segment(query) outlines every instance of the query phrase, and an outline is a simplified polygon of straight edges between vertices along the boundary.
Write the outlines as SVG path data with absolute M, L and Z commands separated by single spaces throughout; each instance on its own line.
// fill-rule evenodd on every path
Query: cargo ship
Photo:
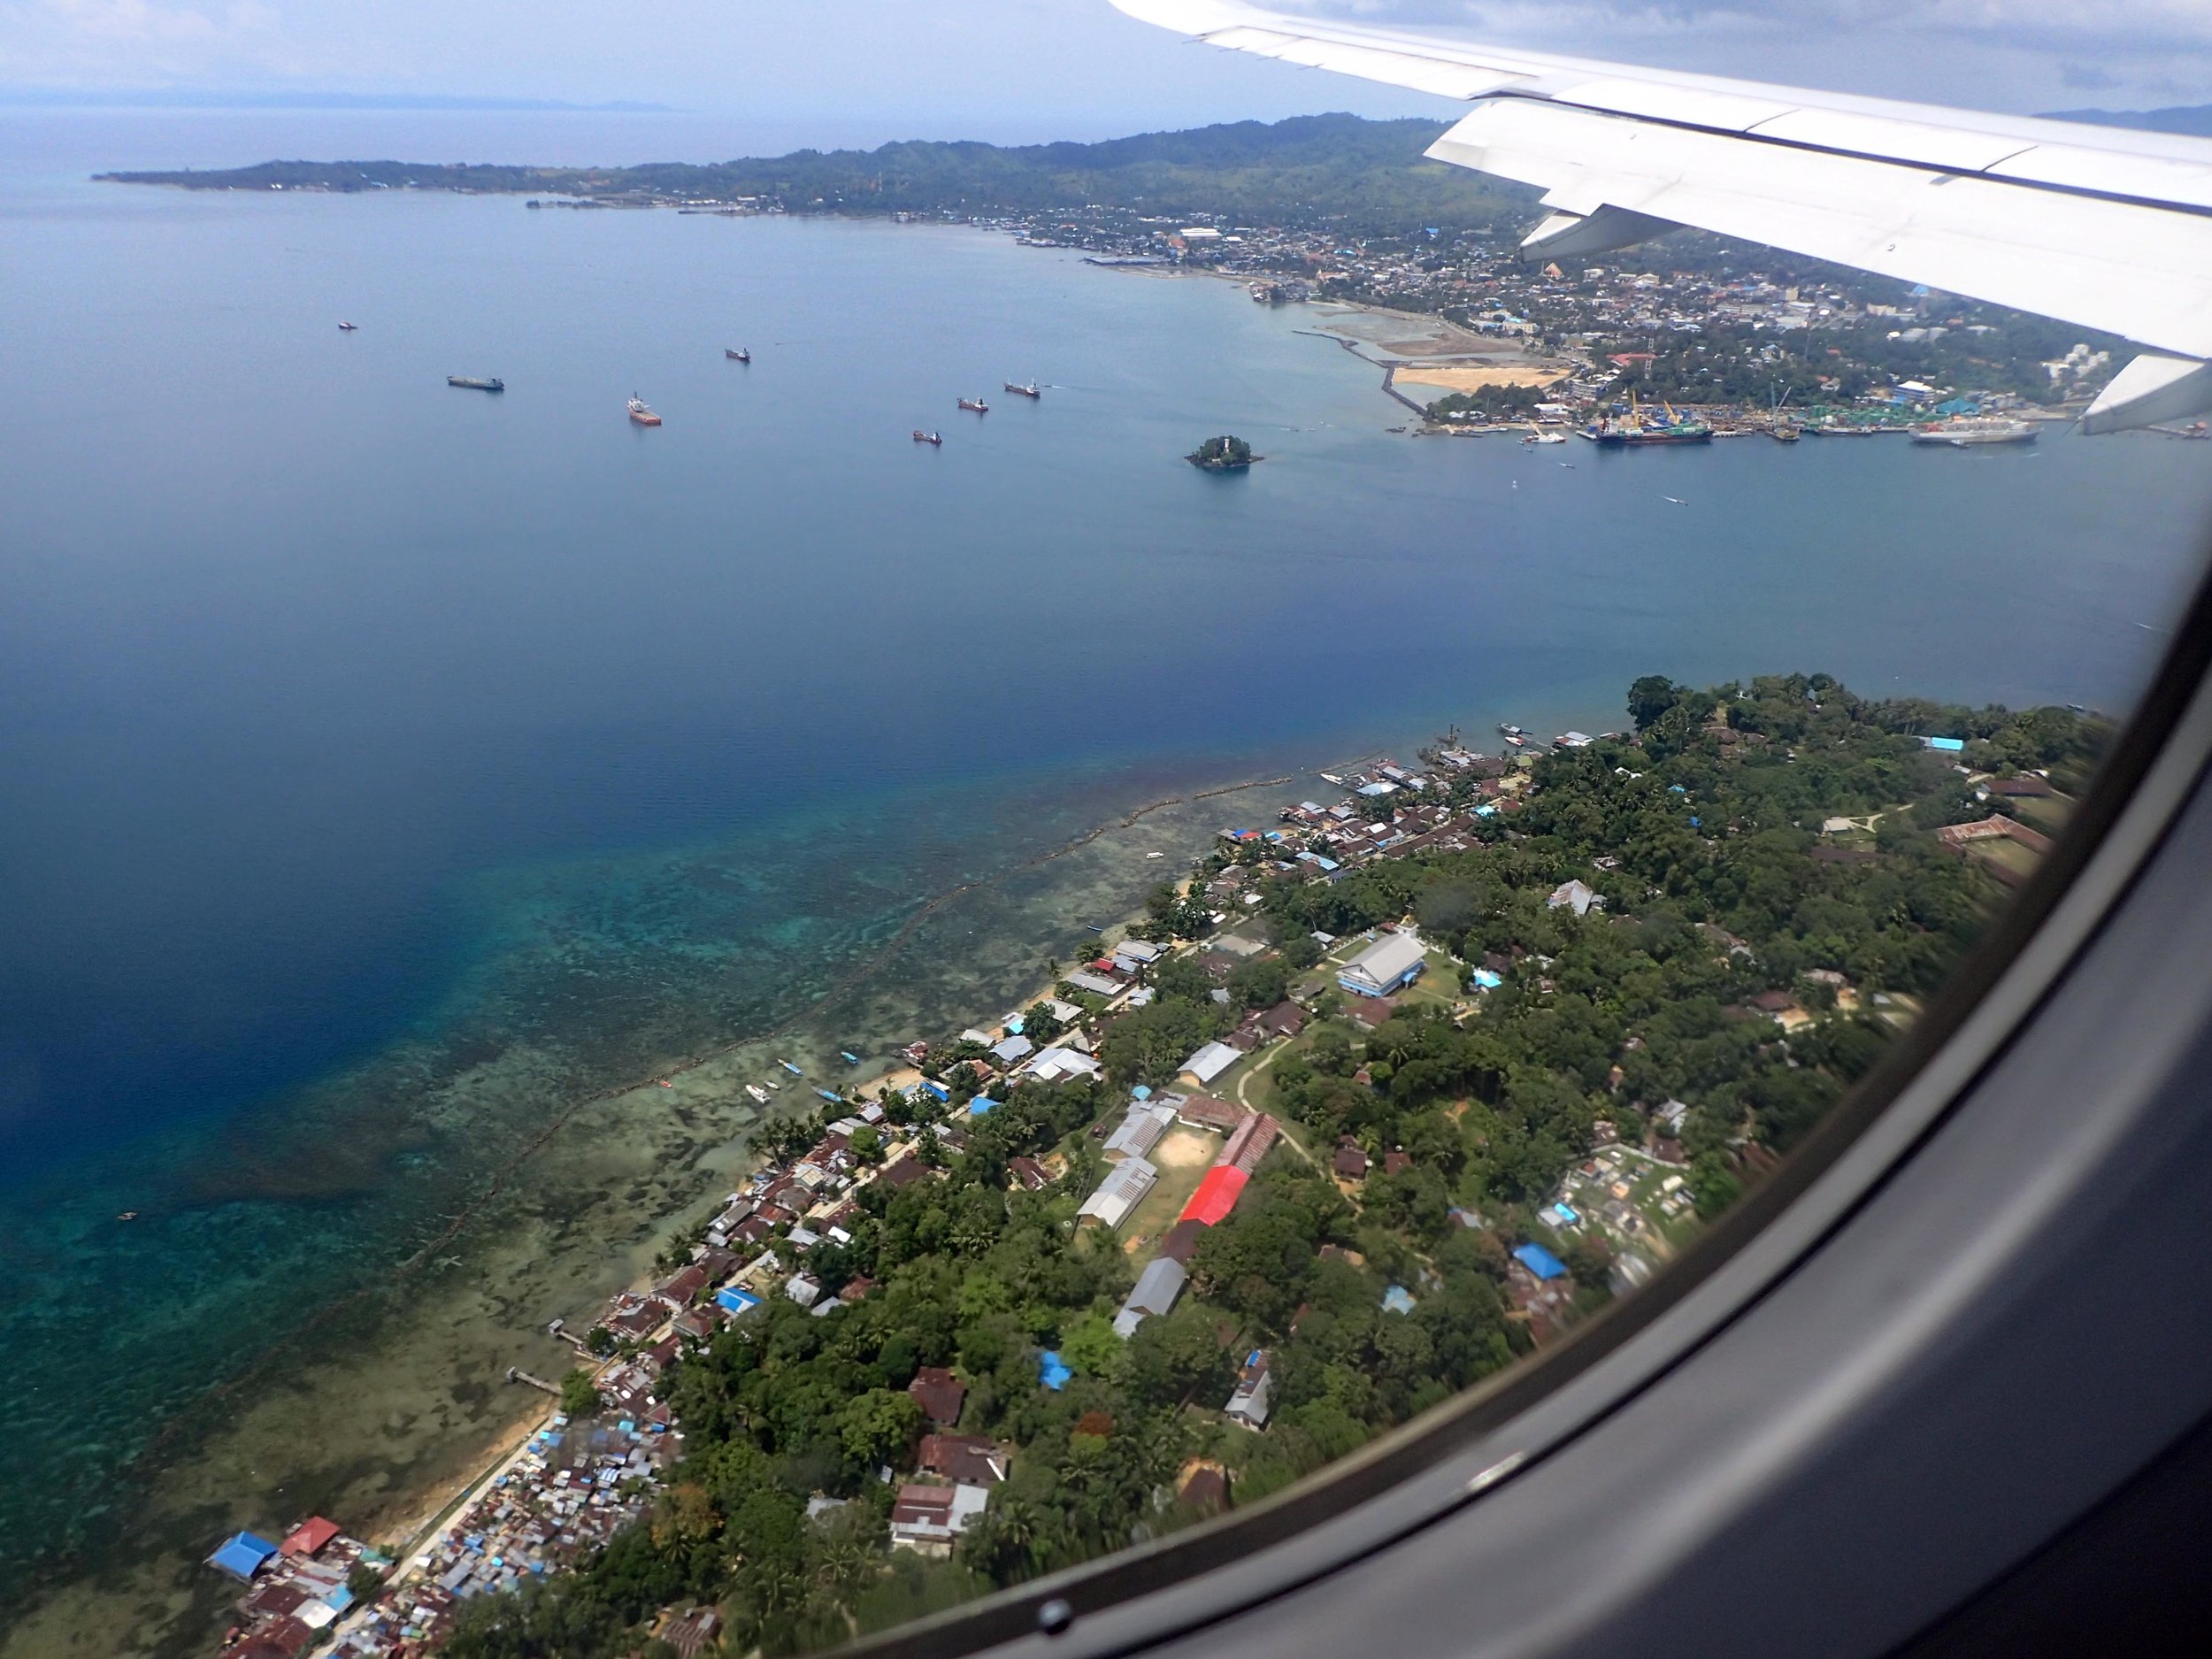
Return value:
M 941 435 L 938 432 L 916 429 L 911 434 L 913 442 L 935 446 L 941 446 L 942 442 Z
M 1668 419 L 1660 424 L 1647 419 L 1632 391 L 1629 413 L 1617 421 L 1605 416 L 1584 429 L 1582 435 L 1602 447 L 1708 442 L 1712 439 L 1712 430 L 1708 424 L 1678 417 L 1669 403 L 1663 403 Z
M 964 397 L 957 400 L 957 405 L 960 410 L 983 414 L 988 413 L 988 404 L 980 399 L 971 399 Z
M 503 380 L 496 378 L 486 378 L 450 375 L 446 380 L 449 387 L 495 393 L 503 393 L 504 388 Z
M 1036 382 L 1033 380 L 1024 385 L 1010 381 L 1004 382 L 1003 388 L 1007 393 L 1021 396 L 1034 400 L 1041 400 L 1041 393 Z
M 634 394 L 627 402 L 628 417 L 632 422 L 641 426 L 658 426 L 663 424 L 661 417 L 654 411 L 639 397 Z
M 751 360 L 749 349 L 745 348 L 726 349 L 726 358 L 742 364 L 749 364 Z
M 2007 444 L 2035 442 L 2039 432 L 2035 423 L 2024 419 L 1990 416 L 1969 416 L 1916 427 L 1909 434 L 1912 443 L 1962 447 L 1988 444 Z

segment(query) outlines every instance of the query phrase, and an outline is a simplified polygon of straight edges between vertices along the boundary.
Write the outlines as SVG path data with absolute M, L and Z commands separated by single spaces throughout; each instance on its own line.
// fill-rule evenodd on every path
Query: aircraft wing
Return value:
M 1277 15 L 1233 0 L 1112 0 L 1122 12 L 1217 46 L 1397 85 L 1477 105 L 1427 150 L 1430 157 L 1542 188 L 1548 214 L 1523 242 L 1528 257 L 1587 256 L 1619 249 L 1686 225 L 2118 334 L 2143 349 L 2091 406 L 2084 430 L 2116 431 L 2212 411 L 2212 141 L 1882 100 L 1630 66 Z

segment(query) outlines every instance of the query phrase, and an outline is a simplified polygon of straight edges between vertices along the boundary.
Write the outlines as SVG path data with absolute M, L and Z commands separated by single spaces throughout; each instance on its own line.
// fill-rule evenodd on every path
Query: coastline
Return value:
M 1204 848 L 1218 827 L 1210 803 L 1243 790 L 1290 790 L 1296 778 L 1273 774 L 1150 797 L 1072 837 L 934 895 L 803 1008 L 741 1038 L 570 1102 L 480 1183 L 473 1201 L 380 1281 L 324 1309 L 171 1424 L 138 1485 L 144 1509 L 138 1540 L 31 1593 L 0 1640 L 6 1659 L 134 1653 L 195 1659 L 220 1631 L 230 1598 L 198 1559 L 228 1529 L 287 1525 L 300 1514 L 322 1511 L 380 1546 L 420 1545 L 525 1444 L 549 1409 L 503 1383 L 509 1363 L 558 1376 L 573 1353 L 542 1333 L 548 1312 L 571 1318 L 619 1290 L 648 1282 L 661 1246 L 704 1215 L 755 1164 L 749 1136 L 776 1110 L 757 1110 L 741 1087 L 788 1053 L 808 1069 L 807 1092 L 783 1096 L 810 1110 L 815 1079 L 875 1087 L 895 1067 L 849 1070 L 834 1058 L 842 1033 L 862 1027 L 910 1036 L 1028 1005 L 1058 977 L 1041 956 L 1075 924 L 1140 915 L 1142 895 Z M 896 971 L 904 960 L 956 943 L 964 956 L 937 964 L 943 982 L 916 986 Z

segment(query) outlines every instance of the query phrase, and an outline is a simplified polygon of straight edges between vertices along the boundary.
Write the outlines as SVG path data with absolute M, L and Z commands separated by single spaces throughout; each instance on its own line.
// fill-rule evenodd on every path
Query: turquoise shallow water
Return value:
M 1077 918 L 1142 888 L 1142 867 L 1074 858 L 964 900 L 826 1010 L 814 999 L 871 962 L 930 896 L 1022 862 L 1140 802 L 1463 726 L 1614 725 L 1628 680 L 1824 667 L 1866 690 L 2124 705 L 2193 572 L 2208 486 L 2202 446 L 2053 437 L 2029 452 L 1948 455 L 1877 441 L 1613 455 L 1399 437 L 1373 372 L 1226 284 L 1136 278 L 957 228 L 527 211 L 509 199 L 192 196 L 92 186 L 42 168 L 0 187 L 1 306 L 0 495 L 0 1343 L 25 1427 L 0 1496 L 0 1600 L 42 1552 L 82 1563 L 118 1548 L 156 1476 L 247 1409 L 211 1390 L 352 1294 L 495 1199 L 552 1233 L 589 1202 L 588 1163 L 492 1192 L 505 1158 L 580 1098 L 706 1048 L 793 1021 L 794 1042 L 895 1036 L 979 1012 L 1080 937 Z M 695 1149 L 742 1125 L 743 1110 L 700 1095 L 653 1131 Z M 1271 457 L 1246 478 L 1202 477 L 1176 457 L 1225 429 Z M 559 1274 L 511 1298 L 514 1330 L 568 1310 Z M 326 1486 L 357 1456 L 341 1425 L 317 1451 Z M 213 1501 L 170 1522 L 180 1538 L 239 1519 Z M 502 398 L 449 390 L 448 373 L 503 375 Z M 642 433 L 622 418 L 634 389 L 668 420 Z M 1035 375 L 1042 403 L 995 397 L 1001 380 Z M 952 407 L 978 390 L 1000 404 L 981 421 Z M 694 1188 L 639 1187 L 646 1210 Z

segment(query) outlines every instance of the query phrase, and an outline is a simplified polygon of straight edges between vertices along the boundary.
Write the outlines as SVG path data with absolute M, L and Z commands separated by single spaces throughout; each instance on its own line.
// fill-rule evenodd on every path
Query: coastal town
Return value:
M 519 196 L 534 211 L 663 211 L 708 221 L 824 214 L 976 227 L 1118 271 L 1224 278 L 1267 307 L 1298 307 L 1301 326 L 1365 358 L 1417 435 L 1585 436 L 1607 443 L 1902 434 L 1963 444 L 2032 442 L 2044 423 L 2073 420 L 2127 360 L 2124 342 L 2004 308 L 1761 246 L 1683 232 L 1593 259 L 1527 257 L 1520 243 L 1541 211 L 1533 192 L 1417 159 L 1441 127 L 1329 116 L 1148 134 L 1105 144 L 1003 148 L 915 143 L 702 165 L 585 168 L 280 162 L 217 172 L 117 173 L 106 178 L 189 188 L 317 193 L 430 189 Z M 2169 437 L 2207 438 L 2212 429 L 2193 422 L 2156 428 Z
M 905 1048 L 866 1081 L 829 1087 L 786 1060 L 780 1083 L 822 1102 L 764 1125 L 750 1178 L 678 1232 L 654 1279 L 550 1326 L 569 1371 L 508 1380 L 549 1395 L 546 1415 L 422 1532 L 372 1547 L 321 1517 L 225 1540 L 208 1563 L 240 1586 L 225 1659 L 398 1659 L 469 1647 L 472 1609 L 517 1605 L 664 1540 L 743 1525 L 741 1492 L 775 1492 L 790 1560 L 835 1562 L 834 1606 L 869 1583 L 927 1585 L 931 1572 L 1018 1578 L 1062 1559 L 1044 1545 L 1069 1471 L 1131 1439 L 1147 1447 L 1123 1501 L 1157 1532 L 1249 1502 L 1487 1371 L 1538 1351 L 1650 1277 L 1778 1157 L 1887 1035 L 1907 1026 L 1947 964 L 1922 926 L 1847 910 L 1902 884 L 1984 908 L 2027 879 L 2070 808 L 2084 741 L 2074 715 L 1863 704 L 1818 677 L 1700 694 L 1645 680 L 1630 695 L 1635 731 L 1539 740 L 1509 726 L 1489 754 L 1448 733 L 1409 764 L 1385 757 L 1316 775 L 1324 791 L 1219 833 L 1209 853 L 1021 1007 Z M 620 1626 L 680 1655 L 746 1652 L 803 1613 L 747 1578 L 758 1538 L 716 1594 L 628 1590 Z M 1825 897 L 1824 946 L 1699 904 L 1683 871 L 1779 857 Z M 774 1393 L 861 1333 L 847 1398 Z M 1603 1007 L 1604 1041 L 1566 1042 L 1558 1025 Z M 1346 1352 L 1363 1353 L 1365 1405 L 1348 1416 Z M 1609 813 L 1636 822 L 1647 853 L 1588 825 Z M 1549 1033 L 1546 1076 L 1515 1056 L 1529 1032 Z M 1025 1305 L 1007 1274 L 1059 1274 Z M 1904 773 L 1911 791 L 1876 803 L 1869 787 Z

